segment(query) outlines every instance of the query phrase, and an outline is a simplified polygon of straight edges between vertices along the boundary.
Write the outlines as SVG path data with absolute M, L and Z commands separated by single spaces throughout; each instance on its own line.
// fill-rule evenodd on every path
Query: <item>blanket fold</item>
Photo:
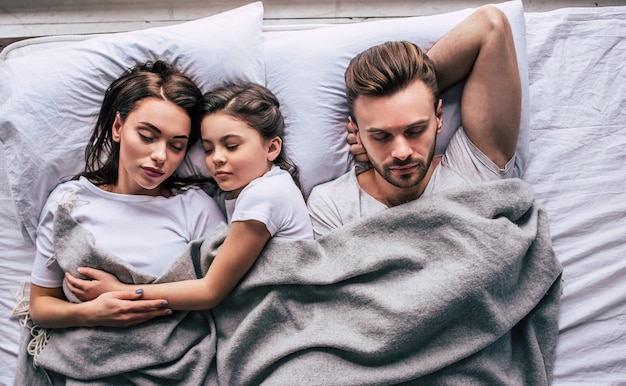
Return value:
M 50 332 L 50 340 L 37 359 L 37 364 L 56 377 L 60 375 L 71 383 L 223 385 L 368 385 L 415 384 L 550 385 L 558 330 L 561 266 L 553 253 L 546 214 L 535 202 L 530 185 L 515 179 L 478 184 L 423 198 L 355 222 L 315 240 L 272 239 L 248 274 L 220 305 L 209 312 L 177 312 L 170 318 L 162 318 L 131 329 L 67 329 Z M 67 229 L 59 228 L 59 248 L 67 252 L 56 256 L 63 268 L 73 272 L 78 265 L 106 266 L 130 280 L 169 281 L 195 277 L 194 260 L 204 275 L 225 234 L 225 228 L 205 240 L 196 240 L 163 278 L 150 278 L 103 252 L 89 247 L 89 236 L 66 215 L 58 216 L 66 221 Z M 17 372 L 26 380 L 35 371 L 22 368 Z

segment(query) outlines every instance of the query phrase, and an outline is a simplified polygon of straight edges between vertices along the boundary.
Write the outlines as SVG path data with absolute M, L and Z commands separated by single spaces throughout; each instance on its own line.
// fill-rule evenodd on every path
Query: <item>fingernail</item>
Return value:
M 172 310 L 167 310 L 166 313 L 166 315 L 171 315 L 172 314 Z
M 162 304 L 162 306 L 167 306 L 169 304 L 168 301 L 164 301 L 160 304 Z
M 141 289 L 137 289 L 136 292 L 135 290 L 136 294 L 141 294 L 143 293 L 143 289 L 139 288 Z

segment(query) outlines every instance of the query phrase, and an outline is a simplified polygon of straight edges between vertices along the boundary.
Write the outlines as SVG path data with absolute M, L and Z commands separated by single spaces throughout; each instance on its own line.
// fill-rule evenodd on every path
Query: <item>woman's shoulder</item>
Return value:
M 187 186 L 187 187 L 177 190 L 173 197 L 175 197 L 181 200 L 186 201 L 209 200 L 211 200 L 211 196 L 208 195 L 204 190 L 199 187 L 195 186 Z
M 87 190 L 89 190 L 87 185 L 92 185 L 88 180 L 83 177 L 79 179 L 75 179 L 59 182 L 55 187 L 50 193 L 48 200 L 69 194 L 73 194 Z
M 194 186 L 190 186 L 178 191 L 174 197 L 177 197 L 182 203 L 186 210 L 192 213 L 201 212 L 205 212 L 211 215 L 218 213 L 221 217 L 222 212 L 216 202 L 216 200 L 201 188 Z

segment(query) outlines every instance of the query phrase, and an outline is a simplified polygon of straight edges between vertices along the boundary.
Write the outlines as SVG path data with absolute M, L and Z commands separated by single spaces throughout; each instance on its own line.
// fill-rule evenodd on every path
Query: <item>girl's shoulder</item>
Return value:
M 288 171 L 275 166 L 263 176 L 252 181 L 241 193 L 241 195 L 253 195 L 264 199 L 277 200 L 281 200 L 285 197 L 296 195 L 302 196 Z

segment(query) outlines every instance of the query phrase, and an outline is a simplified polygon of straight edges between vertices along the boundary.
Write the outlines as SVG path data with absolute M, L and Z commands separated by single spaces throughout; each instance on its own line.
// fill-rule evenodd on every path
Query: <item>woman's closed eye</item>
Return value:
M 152 136 L 147 135 L 140 133 L 139 134 L 141 140 L 147 143 L 150 143 L 157 139 Z

